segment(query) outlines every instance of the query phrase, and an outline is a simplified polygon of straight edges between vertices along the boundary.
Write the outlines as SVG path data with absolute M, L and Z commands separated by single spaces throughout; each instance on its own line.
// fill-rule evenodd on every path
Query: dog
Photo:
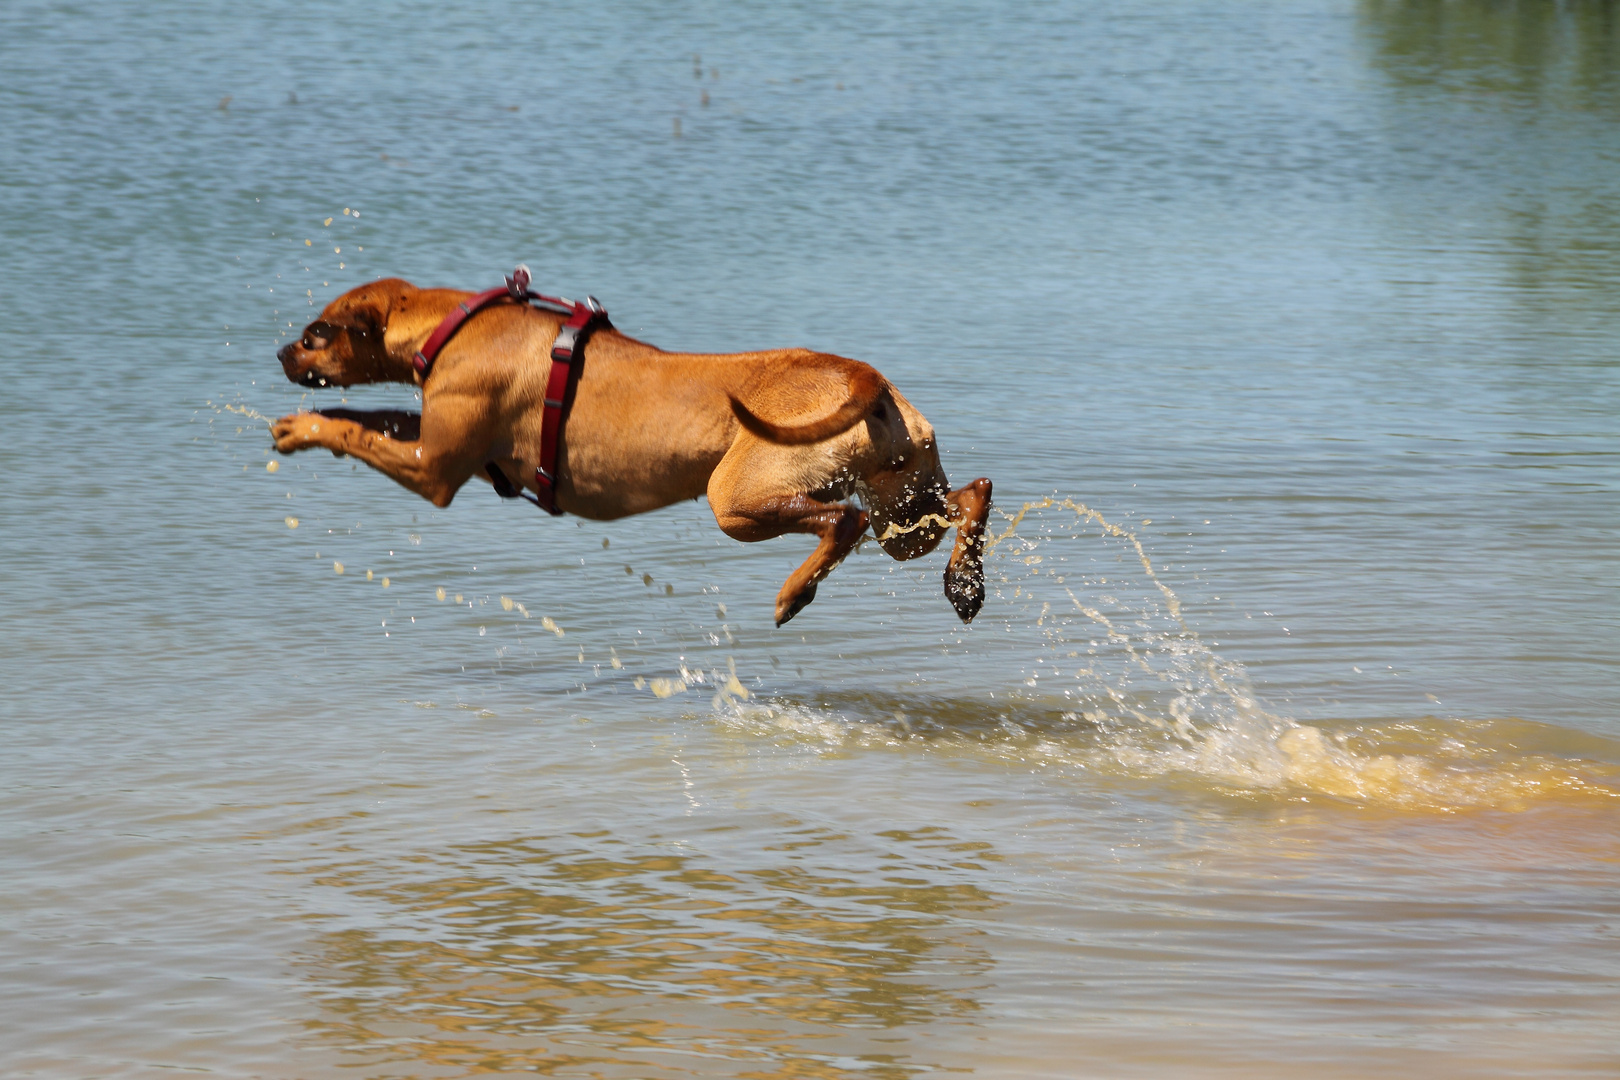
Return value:
M 815 598 L 818 585 L 872 529 L 883 551 L 900 561 L 930 554 L 951 526 L 958 531 L 944 576 L 945 593 L 964 624 L 980 611 L 984 595 L 982 559 L 993 485 L 986 477 L 951 491 L 929 422 L 880 374 L 865 362 L 799 349 L 716 355 L 667 352 L 603 326 L 575 356 L 576 377 L 554 471 L 556 508 L 584 518 L 609 521 L 706 495 L 720 529 L 735 540 L 752 543 L 791 533 L 814 534 L 820 545 L 786 580 L 775 601 L 775 623 L 782 626 Z M 385 382 L 421 385 L 421 413 L 336 409 L 290 414 L 272 424 L 275 446 L 283 455 L 317 447 L 358 459 L 441 508 L 475 475 L 533 490 L 552 346 L 564 317 L 520 303 L 503 301 L 481 309 L 449 340 L 424 380 L 412 359 L 444 318 L 473 294 L 385 279 L 346 291 L 277 354 L 288 380 L 311 388 Z

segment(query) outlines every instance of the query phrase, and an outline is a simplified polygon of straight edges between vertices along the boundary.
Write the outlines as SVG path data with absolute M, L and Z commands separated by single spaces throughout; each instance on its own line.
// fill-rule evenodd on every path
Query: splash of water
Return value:
M 262 422 L 268 425 L 274 424 L 274 420 L 252 408 L 234 403 L 219 403 L 209 400 L 204 403 L 218 412 L 229 412 Z
M 1482 726 L 1428 718 L 1333 732 L 1277 714 L 1259 702 L 1241 665 L 1217 655 L 1187 621 L 1178 595 L 1160 576 L 1138 535 L 1079 501 L 1052 497 L 1026 503 L 986 540 L 986 574 L 1011 641 L 1005 648 L 1027 676 L 1009 699 L 1004 689 L 988 707 L 982 696 L 932 697 L 854 690 L 810 705 L 782 698 L 751 702 L 715 695 L 722 722 L 752 733 L 828 749 L 911 745 L 1001 759 L 1013 764 L 1085 770 L 1093 774 L 1197 787 L 1250 798 L 1331 799 L 1410 810 L 1521 809 L 1548 799 L 1620 801 L 1620 754 L 1613 763 L 1501 748 L 1525 742 L 1511 720 Z M 995 648 L 976 638 L 967 648 Z

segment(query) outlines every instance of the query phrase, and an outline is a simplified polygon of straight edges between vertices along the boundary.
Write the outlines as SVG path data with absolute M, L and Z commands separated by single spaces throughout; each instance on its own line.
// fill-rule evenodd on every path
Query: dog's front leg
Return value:
M 963 622 L 970 623 L 982 607 L 984 596 L 983 571 L 984 532 L 991 504 L 992 482 L 987 478 L 981 478 L 947 495 L 947 505 L 951 519 L 958 522 L 957 536 L 944 576 L 944 591 Z
M 456 493 L 477 468 L 477 460 L 463 452 L 435 450 L 438 445 L 464 446 L 467 441 L 425 437 L 420 430 L 407 432 L 418 437 L 407 439 L 389 437 L 394 428 L 406 434 L 409 425 L 392 414 L 383 414 L 375 428 L 362 420 L 378 419 L 374 417 L 350 418 L 361 414 L 339 415 L 336 410 L 331 414 L 306 412 L 289 415 L 275 422 L 271 430 L 278 450 L 286 455 L 309 448 L 324 448 L 339 456 L 353 456 L 440 507 L 448 506 Z
M 401 410 L 358 410 L 338 408 L 321 410 L 320 414 L 329 418 L 352 420 L 368 430 L 378 432 L 393 440 L 414 441 L 421 439 L 422 419 L 420 413 Z

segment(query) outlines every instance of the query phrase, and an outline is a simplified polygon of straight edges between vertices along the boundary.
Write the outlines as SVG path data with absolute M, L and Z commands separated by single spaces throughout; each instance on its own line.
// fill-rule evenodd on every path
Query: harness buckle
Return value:
M 505 277 L 508 291 L 514 300 L 522 302 L 528 298 L 528 288 L 532 279 L 530 270 L 526 264 L 519 264 L 511 275 Z
M 551 352 L 553 360 L 563 363 L 570 363 L 579 338 L 579 328 L 571 325 L 565 324 L 560 328 Z

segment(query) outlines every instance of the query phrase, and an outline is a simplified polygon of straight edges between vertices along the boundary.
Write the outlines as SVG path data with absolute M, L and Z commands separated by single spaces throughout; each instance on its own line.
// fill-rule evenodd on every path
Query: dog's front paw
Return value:
M 272 424 L 271 433 L 277 450 L 285 455 L 301 450 L 322 445 L 321 434 L 324 417 L 317 413 L 302 412 L 283 417 Z

